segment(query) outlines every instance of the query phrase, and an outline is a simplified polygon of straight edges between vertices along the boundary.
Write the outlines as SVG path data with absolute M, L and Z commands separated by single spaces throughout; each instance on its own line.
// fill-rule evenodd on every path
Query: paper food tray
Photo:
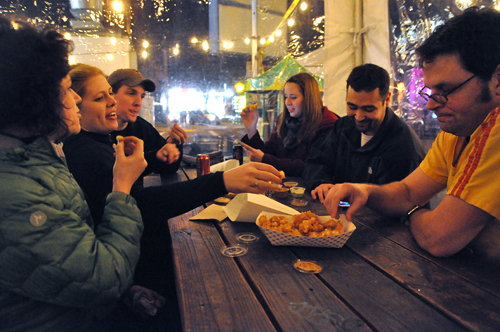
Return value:
M 299 236 L 268 229 L 259 225 L 258 220 L 262 214 L 269 218 L 278 215 L 284 215 L 280 214 L 265 212 L 261 212 L 256 220 L 256 223 L 274 247 L 275 246 L 297 246 L 322 247 L 341 248 L 353 233 L 356 228 L 354 224 L 346 219 L 342 213 L 340 216 L 345 232 L 341 234 L 327 237 L 313 237 Z M 327 220 L 331 218 L 330 216 L 319 216 L 320 220 Z

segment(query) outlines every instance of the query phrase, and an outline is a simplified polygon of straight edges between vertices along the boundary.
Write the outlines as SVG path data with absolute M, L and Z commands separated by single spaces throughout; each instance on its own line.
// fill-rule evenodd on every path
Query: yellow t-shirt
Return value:
M 455 166 L 452 161 L 460 154 L 460 148 L 464 139 L 454 135 L 441 131 L 438 135 L 427 155 L 420 166 L 421 170 L 434 180 L 447 185 L 447 194 L 458 197 L 490 214 L 500 220 L 500 107 L 490 112 L 485 120 L 470 137 L 470 141 L 463 150 Z

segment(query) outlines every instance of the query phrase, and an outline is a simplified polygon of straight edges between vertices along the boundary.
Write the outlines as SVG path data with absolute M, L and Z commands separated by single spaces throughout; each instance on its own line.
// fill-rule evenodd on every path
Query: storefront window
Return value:
M 141 115 L 155 124 L 160 131 L 166 132 L 173 123 L 178 123 L 188 131 L 193 153 L 222 150 L 226 156 L 231 155 L 233 141 L 242 137 L 245 132 L 238 114 L 247 103 L 257 103 L 262 116 L 258 127 L 264 139 L 268 136 L 281 109 L 281 94 L 279 89 L 263 90 L 248 88 L 247 80 L 273 68 L 288 56 L 320 79 L 325 75 L 321 62 L 309 65 L 307 59 L 315 56 L 324 47 L 324 1 L 318 0 L 297 1 L 291 0 L 258 0 L 255 20 L 252 16 L 252 0 L 56 0 L 50 1 L 0 0 L 0 14 L 13 19 L 29 21 L 39 26 L 50 26 L 58 29 L 74 42 L 75 48 L 70 61 L 74 63 L 86 63 L 100 67 L 107 75 L 119 68 L 136 68 L 146 77 L 155 81 L 157 88 L 145 101 Z M 393 105 L 398 115 L 405 119 L 421 138 L 432 140 L 437 134 L 439 127 L 433 113 L 425 110 L 425 103 L 417 94 L 423 84 L 422 70 L 418 68 L 415 47 L 430 34 L 435 27 L 472 5 L 493 7 L 497 1 L 451 0 L 389 0 L 392 75 L 395 87 Z M 248 90 L 241 94 L 236 87 L 238 83 Z

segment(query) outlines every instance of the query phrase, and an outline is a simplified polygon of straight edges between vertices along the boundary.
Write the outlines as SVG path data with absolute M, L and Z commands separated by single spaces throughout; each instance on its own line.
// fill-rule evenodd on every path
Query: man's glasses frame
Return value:
M 421 90 L 420 89 L 419 95 L 427 101 L 430 99 L 432 99 L 436 102 L 443 105 L 447 103 L 448 101 L 448 96 L 454 92 L 467 83 L 475 77 L 475 75 L 472 75 L 472 76 L 451 90 L 444 93 L 436 93 L 429 95 L 430 94 L 424 92 L 424 90 L 429 89 L 431 89 L 430 88 L 426 86 Z

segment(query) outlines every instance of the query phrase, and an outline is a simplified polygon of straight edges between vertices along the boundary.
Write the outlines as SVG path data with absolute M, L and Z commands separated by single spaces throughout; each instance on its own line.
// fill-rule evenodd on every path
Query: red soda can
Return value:
M 198 177 L 202 175 L 209 174 L 210 172 L 210 159 L 208 154 L 198 154 L 197 157 L 197 175 Z

